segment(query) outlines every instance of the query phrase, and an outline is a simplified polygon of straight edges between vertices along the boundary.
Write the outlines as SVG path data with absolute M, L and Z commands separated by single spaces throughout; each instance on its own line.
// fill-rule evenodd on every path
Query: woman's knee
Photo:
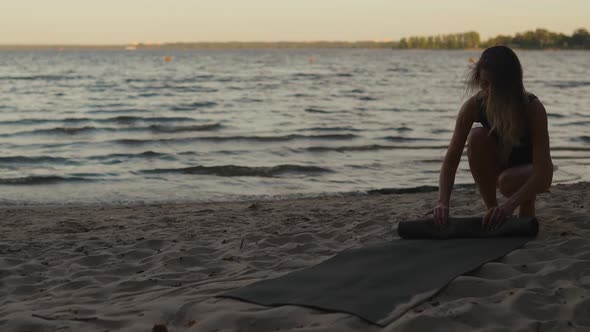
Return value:
M 529 164 L 507 169 L 502 172 L 498 175 L 497 182 L 497 186 L 500 191 L 504 196 L 509 197 L 517 191 L 523 186 L 532 174 L 532 165 Z
M 498 176 L 497 181 L 497 186 L 499 190 L 505 197 L 509 197 L 518 189 L 513 176 L 509 175 L 507 172 L 503 172 Z
M 494 143 L 492 137 L 490 137 L 488 129 L 481 127 L 475 127 L 477 128 L 472 128 L 467 139 L 468 149 L 468 156 L 478 152 L 482 150 L 487 151 L 495 146 L 492 144 Z

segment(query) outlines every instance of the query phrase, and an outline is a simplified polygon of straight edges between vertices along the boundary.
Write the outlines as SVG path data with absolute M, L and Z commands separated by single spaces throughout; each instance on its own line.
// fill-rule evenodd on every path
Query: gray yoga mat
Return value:
M 369 247 L 346 250 L 315 266 L 289 273 L 280 277 L 255 283 L 240 289 L 233 290 L 219 296 L 270 306 L 287 305 L 298 305 L 333 312 L 349 313 L 382 327 L 398 318 L 411 308 L 432 297 L 457 276 L 469 272 L 490 261 L 500 258 L 523 245 L 535 237 L 538 231 L 538 224 L 536 218 L 522 219 L 514 218 L 507 221 L 495 231 L 486 233 L 481 230 L 481 218 L 453 218 L 445 230 L 439 231 L 434 226 L 432 220 L 424 220 L 401 222 L 398 227 L 399 235 L 405 238 Z

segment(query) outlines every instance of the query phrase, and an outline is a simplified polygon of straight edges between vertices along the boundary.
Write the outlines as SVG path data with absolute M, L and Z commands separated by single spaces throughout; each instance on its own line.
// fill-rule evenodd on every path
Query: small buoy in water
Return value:
M 475 61 L 476 60 L 472 57 L 470 57 L 469 60 L 470 63 L 474 63 Z
M 165 62 L 170 62 L 172 58 L 170 57 L 172 56 L 165 56 Z
M 310 57 L 309 59 L 309 63 L 314 63 L 315 62 L 315 58 L 314 57 Z

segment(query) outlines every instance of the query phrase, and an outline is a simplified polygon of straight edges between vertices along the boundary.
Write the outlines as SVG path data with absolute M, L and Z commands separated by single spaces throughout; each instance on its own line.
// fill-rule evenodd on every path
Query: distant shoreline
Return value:
M 375 50 L 410 51 L 482 51 L 486 47 L 450 48 L 405 48 L 393 47 L 384 43 L 342 43 L 338 42 L 330 43 L 270 43 L 206 43 L 164 44 L 153 46 L 144 45 L 131 47 L 128 45 L 0 45 L 0 51 L 53 51 L 57 52 L 76 51 L 177 51 L 204 50 L 272 50 L 305 49 L 352 49 Z M 552 48 L 525 48 L 514 46 L 510 46 L 516 50 L 545 51 L 589 51 L 590 49 Z
M 343 42 L 337 41 L 329 42 L 319 41 L 317 42 L 206 42 L 184 43 L 167 43 L 148 45 L 144 44 L 132 45 L 117 44 L 109 45 L 76 45 L 72 44 L 38 45 L 33 44 L 29 45 L 0 45 L 0 50 L 53 50 L 57 51 L 80 50 L 126 50 L 130 51 L 151 50 L 219 50 L 242 49 L 399 49 L 391 42 Z
M 387 49 L 396 50 L 400 49 L 441 50 L 479 50 L 496 45 L 505 45 L 515 49 L 540 50 L 590 50 L 590 32 L 583 27 L 575 30 L 571 36 L 540 29 L 518 33 L 513 36 L 500 35 L 482 41 L 478 32 L 474 31 L 459 33 L 425 36 L 413 36 L 402 38 L 398 41 L 390 40 L 385 41 L 369 40 L 346 41 L 328 40 L 302 41 L 253 41 L 201 42 L 167 42 L 163 43 L 141 42 L 135 42 L 128 44 L 10 44 L 0 44 L 0 50 L 54 50 L 58 51 L 77 50 L 126 50 L 130 51 L 141 50 L 196 50 L 253 49 Z
M 336 42 L 334 43 L 290 43 L 286 45 L 282 43 L 198 43 L 176 44 L 164 44 L 156 46 L 136 46 L 130 49 L 129 45 L 0 45 L 0 51 L 100 51 L 167 51 L 211 50 L 224 50 L 283 49 L 351 49 L 404 51 L 408 50 L 439 51 L 480 51 L 485 49 L 484 47 L 468 48 L 399 48 L 377 43 L 372 44 L 362 43 L 362 45 L 354 43 L 344 43 Z M 551 51 L 588 51 L 588 49 L 554 48 L 537 49 L 512 47 L 514 50 Z

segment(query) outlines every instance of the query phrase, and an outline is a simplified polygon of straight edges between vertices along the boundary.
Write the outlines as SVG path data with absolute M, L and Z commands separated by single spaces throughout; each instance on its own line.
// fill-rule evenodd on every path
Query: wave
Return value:
M 126 109 L 122 108 L 124 109 L 104 109 L 88 111 L 85 113 L 90 114 L 107 114 L 126 113 L 145 113 L 149 112 L 148 110 L 144 109 L 140 109 L 130 108 Z
M 354 128 L 352 127 L 313 127 L 309 128 L 305 128 L 297 130 L 299 131 L 348 131 L 359 132 L 364 130 Z
M 440 112 L 441 110 L 432 109 L 424 108 L 420 108 L 416 109 L 408 110 L 410 112 L 430 113 L 431 112 Z
M 0 121 L 0 125 L 30 125 L 46 123 L 52 123 L 61 122 L 65 120 L 45 119 L 21 119 L 19 120 L 10 120 Z M 89 121 L 86 119 L 80 119 L 80 122 Z
M 590 155 L 582 156 L 567 156 L 569 155 L 563 156 L 556 156 L 554 155 L 550 157 L 554 160 L 586 160 L 586 159 L 590 160 Z
M 551 151 L 590 151 L 590 145 L 589 147 L 571 146 L 556 146 L 554 147 L 550 147 Z
M 354 90 L 344 91 L 345 93 L 360 94 L 365 93 L 366 91 L 362 89 L 352 89 Z
M 556 81 L 552 82 L 547 82 L 545 83 L 547 86 L 560 88 L 561 89 L 574 88 L 581 87 L 590 86 L 590 81 Z
M 391 130 L 392 131 L 404 132 L 407 131 L 413 131 L 413 129 L 409 127 L 405 126 L 401 126 L 399 127 L 393 127 L 383 129 L 389 131 Z
M 171 106 L 171 110 L 176 111 L 192 111 L 196 109 L 213 107 L 219 105 L 215 102 L 193 102 L 195 103 L 180 105 L 176 105 L 172 107 Z
M 320 79 L 324 76 L 323 75 L 312 73 L 296 73 L 292 75 L 295 78 L 309 79 L 316 80 Z
M 195 119 L 188 117 L 151 117 L 129 116 L 119 116 L 115 117 L 103 119 L 91 120 L 98 122 L 110 122 L 123 123 L 144 122 L 178 122 L 191 121 L 195 121 Z
M 385 71 L 390 72 L 398 72 L 405 73 L 409 72 L 409 69 L 405 68 L 396 67 L 394 68 L 389 68 Z
M 154 158 L 169 160 L 175 160 L 176 158 L 171 154 L 155 152 L 150 150 L 151 151 L 145 151 L 141 153 L 134 154 L 128 153 L 121 153 L 102 155 L 91 156 L 86 159 L 93 160 L 105 160 L 121 158 L 124 159 L 156 159 Z
M 388 136 L 381 138 L 388 141 L 400 142 L 403 141 L 410 141 L 408 142 L 415 141 L 436 141 L 436 139 L 424 138 L 403 137 L 401 137 L 403 136 Z
M 261 103 L 265 101 L 262 99 L 255 98 L 243 97 L 245 98 L 241 98 L 234 100 L 241 103 Z
M 106 104 L 89 104 L 85 105 L 86 107 L 93 108 L 98 108 L 100 109 L 105 108 L 122 107 L 131 106 L 131 105 L 124 103 L 110 103 Z
M 256 85 L 256 89 L 259 90 L 267 91 L 276 89 L 282 86 L 280 84 L 264 83 L 259 83 Z
M 566 127 L 573 126 L 585 126 L 590 125 L 590 121 L 571 121 L 573 122 L 561 123 L 555 124 L 555 126 L 561 126 L 559 127 L 566 126 Z
M 398 108 L 381 108 L 383 109 L 378 109 L 379 111 L 390 112 L 405 112 L 410 110 Z
M 80 182 L 89 182 L 94 180 L 82 177 L 74 176 L 69 177 L 55 176 L 32 176 L 12 178 L 0 178 L 0 185 L 32 185 L 55 184 L 59 183 Z
M 161 133 L 177 133 L 182 132 L 205 131 L 209 131 L 221 129 L 222 125 L 219 123 L 214 123 L 210 124 L 197 125 L 187 126 L 169 126 L 156 124 L 149 126 L 149 129 L 154 132 Z
M 305 108 L 304 112 L 313 113 L 328 114 L 332 112 L 324 110 L 317 108 Z
M 575 141 L 580 142 L 580 141 L 584 143 L 590 143 L 590 136 L 585 136 L 584 134 L 583 136 L 579 136 L 570 138 L 571 141 Z
M 177 86 L 172 89 L 178 92 L 205 93 L 211 93 L 218 92 L 218 90 L 213 88 L 204 87 L 198 86 L 187 86 L 189 87 L 183 86 Z
M 430 113 L 434 112 L 439 113 L 445 113 L 450 111 L 447 109 L 440 109 L 420 108 L 411 109 L 405 108 L 379 108 L 378 111 L 389 112 L 403 112 L 416 113 L 414 112 L 421 113 Z M 451 118 L 455 118 L 454 114 Z
M 348 146 L 332 147 L 326 146 L 322 146 L 310 147 L 304 148 L 305 151 L 314 152 L 337 152 L 360 151 L 366 151 L 389 150 L 404 150 L 427 149 L 437 150 L 442 149 L 447 149 L 448 146 L 418 146 L 382 145 L 374 144 L 372 145 Z
M 231 82 L 239 81 L 239 79 L 229 76 L 231 77 L 220 77 L 216 79 L 212 80 L 212 81 L 216 82 L 220 82 L 224 83 Z
M 152 117 L 130 116 L 115 116 L 117 117 L 103 118 L 89 118 L 85 117 L 81 118 L 48 119 L 35 118 L 27 119 L 0 121 L 0 125 L 28 125 L 54 123 L 62 123 L 77 124 L 86 122 L 107 123 L 125 124 L 139 122 L 146 122 L 150 123 L 157 122 L 194 122 L 196 119 L 189 117 Z
M 281 165 L 269 167 L 251 167 L 231 165 L 225 165 L 221 166 L 197 166 L 181 168 L 144 170 L 140 172 L 145 173 L 152 174 L 173 173 L 188 174 L 209 175 L 231 177 L 239 176 L 260 177 L 274 177 L 286 174 L 302 174 L 307 175 L 321 173 L 328 173 L 333 171 L 329 169 L 315 166 L 285 165 Z
M 140 93 L 136 96 L 144 98 L 156 97 L 161 95 L 163 95 L 159 93 L 155 93 L 151 92 L 152 93 L 147 92 L 149 93 Z M 171 96 L 170 94 L 169 96 Z
M 50 164 L 73 165 L 79 165 L 81 161 L 61 157 L 43 156 L 11 156 L 9 157 L 0 157 L 0 164 Z M 175 156 L 171 154 L 155 152 L 150 150 L 140 153 L 132 154 L 134 153 L 118 153 L 103 155 L 98 155 L 86 157 L 84 160 L 95 160 L 102 161 L 116 159 L 151 159 L 172 160 L 176 160 Z
M 96 131 L 94 130 L 98 129 L 92 126 L 86 126 L 84 127 L 59 127 L 48 129 L 44 129 L 32 131 L 29 133 L 38 134 L 61 134 L 72 135 L 91 132 L 92 131 Z
M 276 142 L 298 140 L 333 140 L 352 139 L 359 136 L 352 134 L 339 134 L 317 135 L 305 135 L 291 134 L 293 135 L 277 136 L 211 136 L 182 138 L 160 139 L 121 139 L 110 141 L 110 142 L 127 145 L 137 145 L 155 143 L 188 143 L 198 141 L 224 142 L 229 141 L 243 141 L 266 142 Z
M 172 91 L 177 92 L 205 93 L 210 93 L 217 92 L 217 89 L 200 86 L 188 86 L 180 85 L 165 84 L 161 85 L 150 86 L 152 85 L 144 86 L 129 86 L 137 92 L 139 92 L 142 94 L 156 93 L 159 94 L 163 92 L 168 92 Z
M 23 131 L 6 134 L 0 134 L 0 137 L 8 137 L 32 135 L 69 135 L 88 134 L 92 132 L 127 132 L 131 131 L 135 132 L 142 131 L 148 131 L 154 133 L 173 133 L 190 132 L 213 131 L 220 129 L 222 125 L 218 123 L 209 124 L 185 126 L 173 126 L 158 124 L 154 124 L 147 127 L 116 128 L 110 127 L 96 127 L 92 126 L 76 127 L 60 127 L 45 129 L 39 129 L 28 131 Z
M 139 79 L 133 78 L 131 79 L 125 79 L 125 83 L 137 83 L 146 82 L 150 82 L 150 80 L 144 79 Z
M 192 83 L 205 81 L 213 79 L 216 76 L 209 74 L 205 74 L 201 75 L 196 75 L 188 77 L 176 78 L 164 78 L 166 82 L 179 83 Z M 131 78 L 125 80 L 125 83 L 151 83 L 155 80 L 151 79 Z
M 25 156 L 12 156 L 10 157 L 0 157 L 0 163 L 4 164 L 7 163 L 26 164 L 49 163 L 59 163 L 63 164 L 72 162 L 69 159 L 60 157 L 42 156 L 31 156 L 33 157 Z
M 439 113 L 448 112 L 448 110 L 443 109 L 439 109 L 419 108 L 414 109 L 396 108 L 381 108 L 376 110 L 379 110 L 377 111 L 390 112 L 407 112 L 412 113 L 416 112 L 421 113 L 430 113 L 435 112 Z M 455 119 L 455 116 L 451 117 Z
M 576 112 L 572 114 L 572 117 L 579 117 L 586 118 L 590 117 L 590 114 L 581 112 Z
M 432 129 L 430 132 L 434 134 L 437 134 L 450 133 L 454 131 L 447 129 Z
M 550 118 L 564 118 L 565 116 L 566 115 L 554 113 L 547 113 L 547 116 Z
M 31 75 L 29 76 L 0 76 L 0 80 L 6 80 L 8 81 L 13 80 L 36 81 L 40 80 L 41 81 L 51 81 L 72 80 L 93 79 L 93 76 L 78 76 L 56 75 Z
M 184 78 L 176 79 L 175 82 L 180 83 L 185 83 L 199 81 L 210 80 L 214 78 L 215 76 L 211 74 L 202 74 L 200 75 L 194 75 L 188 78 Z

